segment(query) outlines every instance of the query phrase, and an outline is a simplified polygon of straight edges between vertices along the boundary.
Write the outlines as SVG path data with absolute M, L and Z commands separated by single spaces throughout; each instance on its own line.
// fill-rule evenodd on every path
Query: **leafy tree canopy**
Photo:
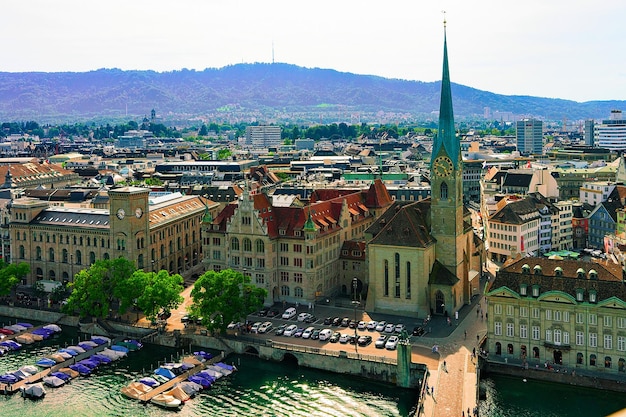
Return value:
M 178 307 L 184 300 L 180 293 L 184 290 L 183 283 L 184 281 L 181 275 L 177 274 L 171 275 L 166 270 L 162 270 L 157 273 L 147 273 L 140 270 L 133 274 L 139 281 L 146 284 L 142 287 L 142 293 L 137 299 L 137 305 L 144 313 L 149 320 L 154 320 L 161 311 L 169 311 Z
M 255 286 L 250 283 L 250 277 L 244 275 L 231 269 L 218 272 L 208 271 L 200 277 L 195 283 L 191 293 L 193 303 L 190 308 L 190 313 L 203 319 L 203 324 L 211 331 L 217 331 L 224 333 L 229 322 L 240 320 L 261 307 L 267 294 L 266 290 Z
M 0 260 L 0 296 L 8 295 L 11 291 L 20 281 L 20 280 L 30 272 L 30 268 L 28 264 L 24 262 L 17 264 L 8 264 L 2 260 Z

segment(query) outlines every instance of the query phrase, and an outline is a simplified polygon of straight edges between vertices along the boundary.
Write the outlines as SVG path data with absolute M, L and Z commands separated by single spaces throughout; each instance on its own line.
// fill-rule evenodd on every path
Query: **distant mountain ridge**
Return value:
M 75 121 L 104 118 L 127 119 L 150 114 L 151 109 L 156 109 L 158 114 L 167 117 L 209 116 L 231 111 L 241 114 L 255 114 L 260 121 L 264 112 L 279 113 L 288 118 L 290 113 L 312 113 L 333 112 L 356 113 L 397 112 L 420 118 L 433 117 L 432 113 L 438 110 L 440 82 L 419 82 L 348 73 L 327 69 L 311 69 L 283 63 L 234 64 L 217 69 L 164 72 L 103 69 L 87 72 L 66 72 L 52 73 L 34 72 L 14 73 L 0 72 L 0 121 L 34 120 L 40 122 Z M 509 96 L 496 94 L 453 83 L 452 90 L 456 120 L 481 118 L 486 106 L 491 110 L 554 120 L 607 119 L 612 109 L 626 109 L 626 101 L 594 101 L 579 103 L 575 101 L 524 96 Z

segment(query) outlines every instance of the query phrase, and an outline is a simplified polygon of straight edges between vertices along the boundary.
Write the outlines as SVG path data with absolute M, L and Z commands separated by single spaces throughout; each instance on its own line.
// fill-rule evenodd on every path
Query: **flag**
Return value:
M 526 168 L 529 169 L 531 168 L 531 161 L 527 161 Z
M 484 170 L 487 166 L 487 165 L 486 161 L 483 161 L 482 167 Z

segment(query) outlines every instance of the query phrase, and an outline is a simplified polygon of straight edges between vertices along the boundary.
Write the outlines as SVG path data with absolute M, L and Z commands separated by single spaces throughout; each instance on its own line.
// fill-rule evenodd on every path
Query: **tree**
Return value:
M 30 272 L 30 268 L 28 264 L 24 262 L 17 264 L 8 264 L 2 260 L 0 260 L 0 296 L 8 295 L 11 291 L 21 280 L 25 276 Z
M 77 310 L 81 317 L 91 316 L 104 318 L 108 315 L 112 303 L 116 298 L 120 301 L 120 305 L 129 305 L 128 299 L 136 294 L 129 292 L 127 286 L 121 284 L 134 274 L 136 268 L 132 262 L 123 258 L 119 258 L 112 260 L 98 260 L 87 269 L 80 271 L 75 277 L 74 282 L 69 284 L 73 289 L 64 308 L 64 312 L 70 313 Z
M 256 287 L 250 283 L 250 277 L 244 275 L 231 269 L 218 272 L 208 271 L 197 279 L 191 292 L 193 303 L 190 308 L 190 313 L 203 319 L 203 324 L 211 331 L 218 331 L 225 334 L 227 324 L 232 321 L 240 320 L 261 307 L 267 294 L 265 289 Z
M 177 274 L 171 275 L 166 270 L 162 270 L 157 273 L 147 273 L 141 270 L 134 273 L 132 277 L 137 277 L 138 280 L 146 282 L 145 286 L 140 287 L 144 290 L 137 300 L 137 305 L 149 320 L 154 320 L 161 311 L 169 311 L 178 307 L 184 300 L 180 293 L 184 290 L 183 283 L 184 281 L 181 275 Z
M 208 130 L 206 125 L 204 124 L 203 124 L 200 129 L 198 133 L 199 136 L 207 136 L 208 134 Z

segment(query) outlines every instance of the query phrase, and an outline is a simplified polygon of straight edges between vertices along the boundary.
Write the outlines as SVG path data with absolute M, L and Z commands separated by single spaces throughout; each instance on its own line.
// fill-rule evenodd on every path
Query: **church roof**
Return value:
M 459 278 L 455 276 L 455 274 L 450 271 L 442 264 L 437 260 L 436 260 L 433 265 L 429 279 L 429 284 L 440 285 L 452 286 L 456 284 L 459 280 Z
M 429 246 L 435 242 L 430 232 L 430 199 L 426 199 L 416 202 L 395 202 L 366 232 L 374 236 L 369 243 L 375 245 L 386 245 L 423 248 Z

